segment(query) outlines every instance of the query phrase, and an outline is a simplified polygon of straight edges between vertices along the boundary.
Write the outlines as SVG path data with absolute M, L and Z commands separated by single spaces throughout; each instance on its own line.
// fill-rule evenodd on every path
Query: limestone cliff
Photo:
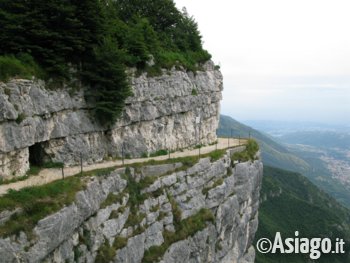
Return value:
M 193 262 L 254 263 L 255 253 L 252 244 L 257 227 L 259 197 L 262 175 L 262 164 L 259 159 L 243 163 L 233 163 L 231 159 L 233 152 L 245 150 L 243 146 L 222 152 L 216 152 L 200 159 L 189 157 L 152 164 L 140 164 L 100 174 L 66 178 L 64 182 L 70 179 L 78 180 L 81 188 L 71 193 L 69 202 L 59 203 L 56 195 L 49 200 L 39 200 L 36 209 L 41 209 L 40 201 L 58 208 L 26 225 L 6 234 L 6 229 L 14 219 L 31 217 L 26 204 L 13 206 L 0 212 L 0 256 L 1 262 L 56 262 L 125 262 L 129 263 L 148 262 Z M 84 163 L 92 163 L 119 156 L 143 156 L 161 149 L 172 150 L 192 147 L 198 144 L 208 144 L 216 141 L 216 130 L 218 126 L 222 85 L 222 77 L 211 61 L 203 65 L 203 70 L 193 73 L 174 68 L 157 77 L 138 76 L 132 74 L 130 80 L 134 96 L 127 99 L 125 108 L 118 122 L 110 127 L 104 127 L 97 123 L 92 115 L 93 105 L 85 99 L 85 89 L 64 88 L 51 90 L 41 81 L 19 79 L 0 84 L 0 178 L 8 179 L 25 174 L 31 164 L 50 162 L 62 162 L 67 166 L 79 163 L 81 156 Z
M 109 128 L 100 126 L 91 115 L 92 106 L 85 100 L 84 89 L 75 90 L 68 87 L 52 90 L 46 88 L 44 82 L 27 80 L 12 80 L 7 83 L 0 83 L 0 178 L 10 178 L 24 174 L 29 168 L 29 161 L 33 163 L 50 161 L 57 162 L 62 162 L 67 166 L 77 164 L 80 160 L 80 153 L 85 163 L 97 162 L 107 158 L 121 156 L 123 144 L 125 156 L 137 156 L 148 154 L 161 149 L 173 150 L 192 146 L 200 143 L 207 144 L 215 141 L 219 117 L 219 102 L 221 98 L 222 84 L 222 77 L 220 72 L 216 70 L 212 62 L 208 62 L 203 66 L 203 70 L 194 73 L 179 69 L 164 72 L 160 77 L 148 77 L 144 74 L 137 77 L 133 76 L 130 81 L 134 95 L 127 99 L 124 111 L 119 121 Z M 195 122 L 196 116 L 200 116 L 200 125 Z
M 203 158 L 189 168 L 184 162 L 147 166 L 140 166 L 128 169 L 123 168 L 109 174 L 86 178 L 86 188 L 76 194 L 75 201 L 54 214 L 39 221 L 30 236 L 22 231 L 19 235 L 0 239 L 0 257 L 3 262 L 119 262 L 127 263 L 148 262 L 210 262 L 253 263 L 255 254 L 252 243 L 257 227 L 259 197 L 262 175 L 262 163 L 258 160 L 233 165 L 230 156 L 234 150 L 229 150 L 218 159 Z M 146 178 L 153 178 L 147 185 L 137 185 Z

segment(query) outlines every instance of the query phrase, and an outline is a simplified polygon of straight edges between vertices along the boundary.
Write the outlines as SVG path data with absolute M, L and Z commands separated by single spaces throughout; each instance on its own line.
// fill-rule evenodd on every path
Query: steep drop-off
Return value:
M 262 186 L 259 211 L 259 227 L 255 239 L 256 241 L 262 238 L 270 238 L 272 241 L 276 232 L 281 232 L 282 237 L 293 237 L 295 231 L 300 231 L 301 236 L 310 238 L 319 237 L 327 237 L 334 241 L 337 238 L 343 238 L 345 242 L 345 254 L 324 254 L 316 262 L 323 263 L 345 263 L 350 262 L 349 246 L 350 232 L 350 212 L 336 201 L 314 185 L 306 178 L 300 174 L 271 167 L 264 166 L 264 176 Z M 304 254 L 265 254 L 257 253 L 256 263 L 275 263 L 282 262 L 305 263 L 310 262 L 310 258 Z
M 228 262 L 253 263 L 255 255 L 252 245 L 258 222 L 259 193 L 262 179 L 262 163 L 258 160 L 234 164 L 230 157 L 234 152 L 244 150 L 240 147 L 228 151 L 221 156 L 203 158 L 191 166 L 184 161 L 158 165 L 144 165 L 120 169 L 108 174 L 83 178 L 87 186 L 75 195 L 75 200 L 57 212 L 40 220 L 32 230 L 13 235 L 0 239 L 0 258 L 5 262 L 134 262 Z

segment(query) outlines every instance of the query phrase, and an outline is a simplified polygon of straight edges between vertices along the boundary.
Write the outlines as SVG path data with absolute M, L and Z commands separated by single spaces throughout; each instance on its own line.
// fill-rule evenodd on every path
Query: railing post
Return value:
M 122 164 L 124 167 L 124 141 L 122 144 Z
M 83 163 L 82 152 L 80 152 L 80 157 L 81 171 L 81 177 L 83 174 Z

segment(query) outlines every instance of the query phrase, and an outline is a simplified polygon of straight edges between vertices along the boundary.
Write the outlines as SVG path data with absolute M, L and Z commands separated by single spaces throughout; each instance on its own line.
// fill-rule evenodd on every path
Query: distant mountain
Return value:
M 350 208 L 350 186 L 346 184 L 334 177 L 328 168 L 326 163 L 320 159 L 320 153 L 311 149 L 311 150 L 301 145 L 290 145 L 284 146 L 280 138 L 274 138 L 262 132 L 256 130 L 239 122 L 228 116 L 222 115 L 221 114 L 220 119 L 219 127 L 217 131 L 218 136 L 231 136 L 231 132 L 234 137 L 248 137 L 250 135 L 258 141 L 261 148 L 263 163 L 266 165 L 283 169 L 297 172 L 302 174 L 308 178 L 317 186 L 325 191 L 341 203 L 349 208 Z M 318 140 L 313 140 L 311 135 L 308 140 L 309 143 L 322 143 Z M 335 151 L 332 151 L 332 155 L 335 155 Z M 338 153 L 338 158 L 343 158 L 339 155 Z M 266 123 L 264 127 L 268 127 Z M 342 139 L 341 136 L 338 141 Z M 284 132 L 283 134 L 288 134 Z
M 271 137 L 256 130 L 239 122 L 228 116 L 222 115 L 220 117 L 219 127 L 217 131 L 218 136 L 231 136 L 238 137 L 244 137 L 246 138 L 250 136 L 258 141 L 262 151 L 262 157 L 264 164 L 284 169 L 296 171 L 304 173 L 310 169 L 309 164 L 297 156 L 288 151 L 285 147 L 271 139 Z
M 349 248 L 350 234 L 350 212 L 314 185 L 306 178 L 299 174 L 275 168 L 265 166 L 261 194 L 260 192 L 261 200 L 259 211 L 259 225 L 254 244 L 262 237 L 273 239 L 276 232 L 281 232 L 282 237 L 294 237 L 294 231 L 300 231 L 300 237 L 327 237 L 334 241 L 336 237 L 343 238 L 348 245 L 345 249 L 348 253 L 345 255 L 323 255 L 316 261 L 322 263 L 346 263 L 350 262 Z M 302 263 L 312 262 L 307 255 L 299 254 L 263 254 L 256 252 L 256 263 L 274 263 L 285 262 Z
M 275 135 L 281 135 L 298 131 L 302 130 L 305 131 L 329 131 L 346 133 L 350 133 L 350 125 L 345 123 L 341 124 L 333 123 L 321 123 L 306 121 L 287 121 L 265 120 L 248 120 L 243 122 L 260 131 Z
M 350 149 L 350 133 L 345 132 L 323 131 L 298 131 L 296 132 L 288 133 L 283 135 L 279 137 L 279 140 L 285 143 L 292 144 L 301 144 L 313 146 L 320 148 L 333 148 Z

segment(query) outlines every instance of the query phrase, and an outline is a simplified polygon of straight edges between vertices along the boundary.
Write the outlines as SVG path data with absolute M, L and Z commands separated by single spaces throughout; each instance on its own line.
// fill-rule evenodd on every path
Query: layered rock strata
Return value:
M 48 162 L 62 162 L 67 166 L 79 163 L 82 156 L 84 163 L 91 163 L 101 161 L 106 158 L 119 157 L 123 154 L 128 157 L 147 155 L 161 149 L 174 150 L 196 145 L 212 143 L 216 140 L 216 130 L 218 125 L 222 85 L 222 75 L 214 66 L 212 62 L 208 62 L 203 66 L 203 70 L 194 73 L 179 69 L 164 71 L 162 75 L 157 77 L 147 77 L 146 73 L 136 77 L 131 77 L 131 84 L 133 95 L 126 100 L 126 106 L 120 119 L 111 127 L 101 127 L 92 115 L 92 106 L 85 99 L 85 92 L 84 88 L 77 90 L 68 87 L 52 90 L 46 88 L 44 82 L 38 81 L 14 79 L 6 83 L 0 83 L 0 178 L 10 178 L 24 174 L 29 168 L 30 163 Z
M 221 159 L 212 162 L 209 158 L 203 158 L 191 167 L 186 167 L 184 163 L 167 164 L 131 169 L 121 169 L 104 176 L 92 177 L 88 181 L 86 189 L 77 193 L 74 202 L 55 213 L 39 221 L 29 236 L 22 232 L 18 235 L 0 239 L 0 258 L 5 262 L 121 262 L 133 263 L 154 261 L 159 262 L 210 262 L 253 263 L 255 255 L 252 245 L 258 222 L 259 194 L 262 176 L 262 163 L 258 160 L 233 165 L 230 150 Z M 153 178 L 152 182 L 141 189 L 142 198 L 135 199 L 135 184 L 150 176 Z M 192 227 L 197 227 L 204 224 L 194 232 Z

